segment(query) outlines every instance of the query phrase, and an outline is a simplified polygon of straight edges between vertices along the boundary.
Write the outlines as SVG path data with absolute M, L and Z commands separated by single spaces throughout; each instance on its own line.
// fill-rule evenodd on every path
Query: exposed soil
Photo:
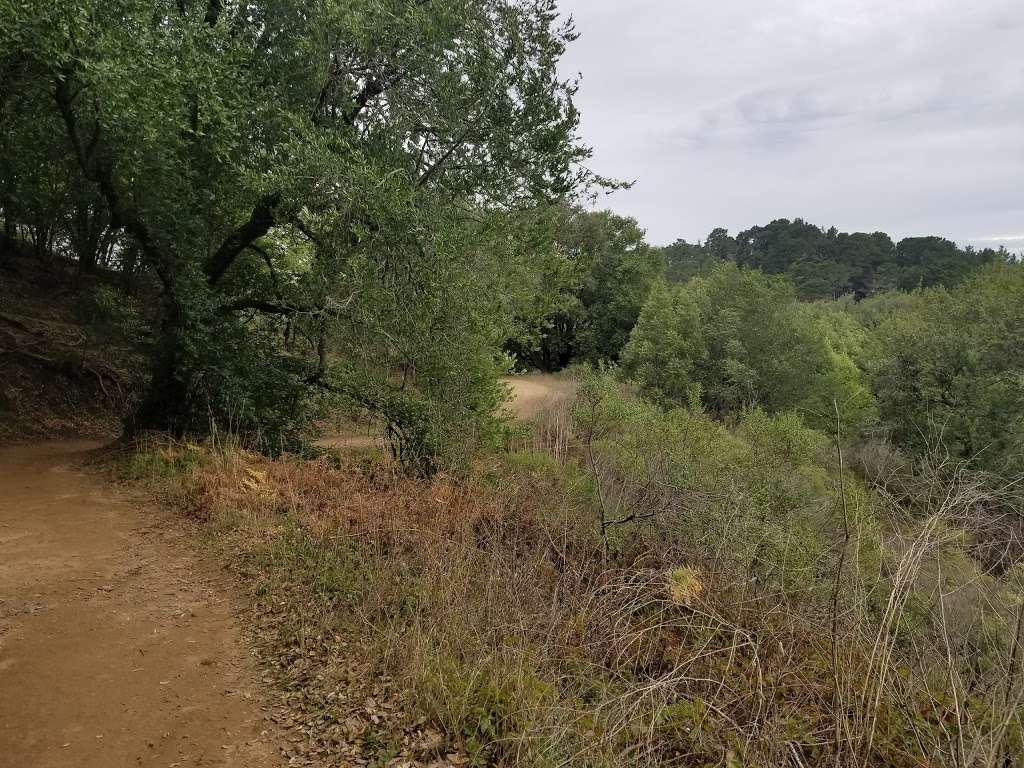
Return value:
M 143 358 L 137 347 L 90 321 L 89 299 L 100 286 L 110 285 L 114 278 L 109 274 L 77 275 L 68 263 L 57 257 L 47 261 L 6 252 L 0 235 L 0 444 L 28 439 L 73 439 L 85 437 L 112 438 L 119 434 L 122 420 L 132 405 L 143 382 Z M 153 301 L 123 299 L 126 307 L 145 307 Z
M 574 392 L 575 385 L 571 380 L 549 374 L 536 373 L 503 378 L 503 382 L 510 387 L 512 396 L 505 408 L 519 419 L 529 420 L 540 416 L 544 410 L 565 400 Z M 353 424 L 346 428 L 333 430 L 316 442 L 319 446 L 343 451 L 348 450 L 364 449 L 384 446 L 384 438 L 372 425 L 360 424 Z
M 239 631 L 229 586 L 223 574 L 196 554 L 176 522 L 74 467 L 95 445 L 65 442 L 0 448 L 0 764 L 20 768 L 83 768 L 227 766 L 258 768 L 283 765 L 276 747 L 280 736 L 266 723 L 253 659 Z
M 537 373 L 505 378 L 504 382 L 512 388 L 512 398 L 508 406 L 509 410 L 520 419 L 527 420 L 537 417 L 547 408 L 555 405 L 569 398 L 575 390 L 575 385 L 572 380 L 548 374 Z

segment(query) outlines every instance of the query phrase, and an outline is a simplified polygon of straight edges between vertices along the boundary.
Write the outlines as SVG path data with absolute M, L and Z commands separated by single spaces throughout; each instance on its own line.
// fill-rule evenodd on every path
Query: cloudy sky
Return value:
M 564 60 L 565 75 L 584 75 L 577 102 L 583 114 L 583 138 L 594 147 L 593 168 L 603 174 L 636 181 L 636 187 L 603 200 L 601 204 L 638 219 L 653 243 L 702 239 L 716 225 L 735 231 L 785 216 L 850 231 L 887 231 L 895 237 L 936 233 L 964 243 L 1024 249 L 1024 0 L 560 0 L 563 13 L 573 15 L 580 35 Z

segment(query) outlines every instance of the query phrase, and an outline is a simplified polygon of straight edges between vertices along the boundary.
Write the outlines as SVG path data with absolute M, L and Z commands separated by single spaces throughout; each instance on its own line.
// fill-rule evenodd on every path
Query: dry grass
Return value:
M 695 547 L 669 529 L 626 527 L 609 553 L 597 524 L 601 483 L 616 481 L 604 465 L 596 476 L 573 459 L 587 454 L 572 433 L 569 409 L 562 405 L 544 414 L 528 451 L 479 462 L 467 476 L 411 480 L 379 457 L 270 461 L 235 449 L 152 445 L 130 460 L 131 475 L 160 479 L 175 503 L 206 523 L 220 549 L 250 584 L 267 665 L 295 711 L 297 760 L 326 754 L 350 764 L 600 766 L 1005 766 L 1021 755 L 1020 592 L 1010 575 L 998 580 L 964 555 L 962 523 L 990 500 L 990 492 L 956 467 L 935 468 L 929 514 L 910 513 L 898 498 L 876 497 L 884 522 L 864 520 L 863 499 L 852 505 L 850 540 L 826 531 L 836 549 L 849 547 L 846 567 L 836 574 L 831 556 L 816 577 L 823 587 L 794 591 L 755 577 L 729 557 L 730 543 Z M 831 611 L 827 596 L 834 582 L 841 590 Z M 646 504 L 651 497 L 634 493 L 629 504 Z

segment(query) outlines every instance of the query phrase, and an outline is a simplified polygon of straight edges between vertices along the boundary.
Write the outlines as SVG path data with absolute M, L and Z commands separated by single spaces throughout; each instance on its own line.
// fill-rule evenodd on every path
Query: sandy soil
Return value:
M 184 535 L 161 515 L 107 487 L 102 480 L 73 469 L 91 446 L 80 442 L 0 448 L 0 765 L 21 768 L 84 768 L 228 766 L 259 768 L 282 765 L 275 744 L 280 743 L 264 720 L 252 658 L 239 633 L 225 577 L 193 551 Z

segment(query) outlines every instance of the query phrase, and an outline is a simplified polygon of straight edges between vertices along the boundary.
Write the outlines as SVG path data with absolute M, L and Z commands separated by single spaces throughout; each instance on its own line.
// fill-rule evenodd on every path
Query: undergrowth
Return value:
M 301 727 L 310 752 L 379 763 L 563 766 L 816 766 L 1005 766 L 1022 756 L 1020 659 L 1021 591 L 1016 568 L 988 569 L 969 553 L 979 534 L 969 524 L 995 493 L 958 466 L 935 464 L 914 476 L 933 490 L 925 509 L 908 509 L 883 482 L 840 469 L 844 442 L 805 428 L 797 418 L 748 412 L 729 428 L 691 411 L 662 412 L 600 376 L 584 385 L 574 405 L 562 404 L 509 452 L 478 461 L 468 474 L 411 480 L 380 457 L 269 460 L 234 448 L 155 442 L 123 460 L 123 474 L 161 488 L 172 503 L 205 523 L 219 549 L 250 585 L 266 655 L 296 706 L 307 714 Z

